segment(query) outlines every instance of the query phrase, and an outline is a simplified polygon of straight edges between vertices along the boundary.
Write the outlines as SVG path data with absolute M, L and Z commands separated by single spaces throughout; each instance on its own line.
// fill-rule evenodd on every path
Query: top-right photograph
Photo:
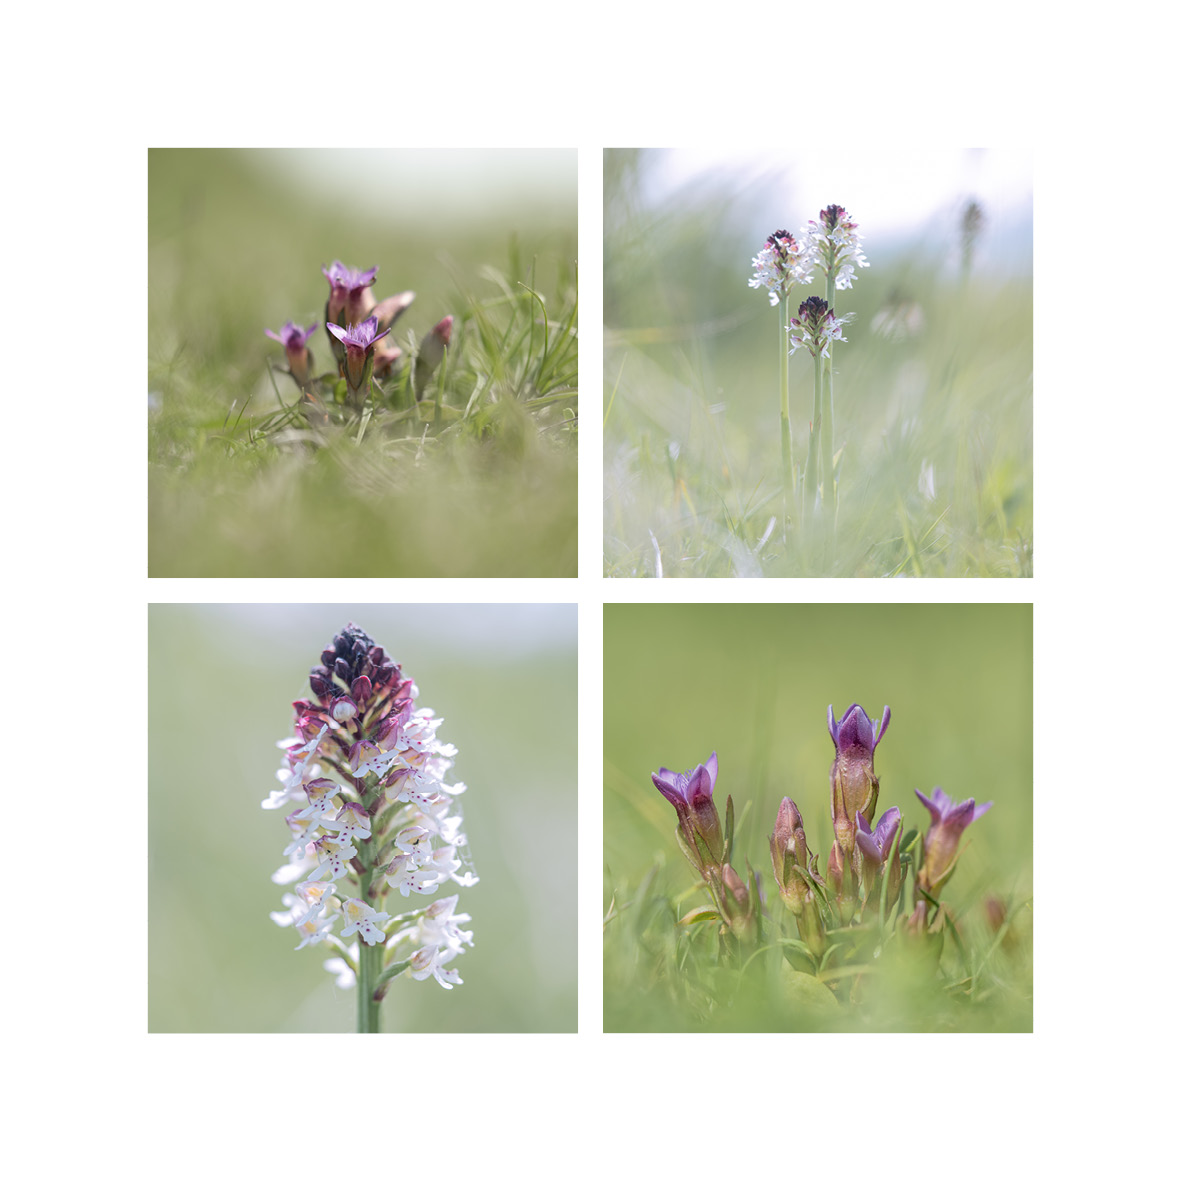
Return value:
M 612 577 L 1031 577 L 1033 572 L 1033 207 L 1031 158 L 1022 153 L 987 148 L 920 152 L 607 149 L 604 160 L 604 575 Z

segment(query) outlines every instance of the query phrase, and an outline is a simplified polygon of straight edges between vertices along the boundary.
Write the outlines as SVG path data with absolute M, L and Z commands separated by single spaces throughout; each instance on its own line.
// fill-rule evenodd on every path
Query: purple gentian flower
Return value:
M 269 329 L 264 330 L 266 335 L 282 344 L 286 350 L 288 365 L 292 375 L 300 386 L 308 385 L 311 356 L 307 347 L 307 341 L 319 326 L 318 322 L 312 324 L 306 329 L 301 328 L 293 322 L 287 322 L 280 332 L 276 333 Z
M 388 333 L 389 329 L 378 331 L 378 321 L 376 317 L 370 317 L 363 321 L 344 328 L 334 323 L 327 323 L 326 328 L 346 348 L 345 371 L 349 386 L 354 392 L 362 387 L 372 369 L 373 345 Z
M 935 787 L 931 799 L 916 789 L 915 793 L 931 814 L 932 825 L 924 839 L 923 862 L 918 881 L 932 896 L 937 896 L 938 889 L 949 877 L 955 865 L 959 841 L 965 829 L 992 807 L 992 802 L 978 806 L 973 798 L 957 805 L 940 787 Z
M 349 268 L 338 260 L 321 269 L 332 288 L 326 307 L 326 319 L 331 322 L 350 324 L 359 322 L 368 317 L 375 306 L 375 300 L 369 288 L 374 282 L 378 267 L 374 266 L 366 270 Z
M 720 819 L 712 797 L 717 775 L 717 755 L 715 751 L 706 763 L 684 773 L 676 773 L 662 767 L 659 772 L 652 774 L 653 783 L 661 793 L 676 809 L 680 825 L 689 849 L 698 851 L 699 844 L 703 844 L 714 865 L 721 865 L 724 844 Z M 695 835 L 700 838 L 700 842 L 694 840 Z
M 858 829 L 856 836 L 857 845 L 864 855 L 878 866 L 881 866 L 889 855 L 890 849 L 901 823 L 901 811 L 896 805 L 885 812 L 873 830 L 862 814 L 858 813 L 856 818 Z
M 831 704 L 828 711 L 828 727 L 837 752 L 830 772 L 831 812 L 837 841 L 846 857 L 851 855 L 854 844 L 857 814 L 863 814 L 868 822 L 873 820 L 879 786 L 874 767 L 874 753 L 889 725 L 891 714 L 888 706 L 884 708 L 882 722 L 872 721 L 859 705 L 852 704 L 837 724 Z

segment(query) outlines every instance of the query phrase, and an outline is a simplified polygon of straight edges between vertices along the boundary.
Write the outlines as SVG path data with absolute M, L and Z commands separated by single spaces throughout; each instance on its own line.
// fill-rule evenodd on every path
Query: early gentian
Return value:
M 313 361 L 312 356 L 307 347 L 307 341 L 319 326 L 318 322 L 312 324 L 306 329 L 301 328 L 293 322 L 287 322 L 280 332 L 276 333 L 269 329 L 265 330 L 266 335 L 282 344 L 286 351 L 288 365 L 291 375 L 302 388 L 310 382 L 310 372 Z
M 882 722 L 872 721 L 859 705 L 852 704 L 837 724 L 831 704 L 828 711 L 828 727 L 837 752 L 830 772 L 831 812 L 837 842 L 846 858 L 850 856 L 854 847 L 857 813 L 862 814 L 867 821 L 873 821 L 880 784 L 874 770 L 874 753 L 889 725 L 891 714 L 888 706 L 884 708 Z
M 856 842 L 863 855 L 876 866 L 881 867 L 889 856 L 890 850 L 901 823 L 901 810 L 896 806 L 892 806 L 881 818 L 876 827 L 871 829 L 863 814 L 858 813 L 856 819 L 857 825 Z
M 857 226 L 843 207 L 833 204 L 820 211 L 819 221 L 809 221 L 806 232 L 811 242 L 811 247 L 817 262 L 836 289 L 849 289 L 855 277 L 854 266 L 866 267 L 870 266 L 861 248 L 861 235 Z
M 375 280 L 378 266 L 363 270 L 351 268 L 336 260 L 329 266 L 321 269 L 331 288 L 325 311 L 327 323 L 349 324 L 358 323 L 372 314 L 376 304 L 370 288 Z
M 972 798 L 958 805 L 940 787 L 936 787 L 930 799 L 916 789 L 915 794 L 927 808 L 931 816 L 932 824 L 923 841 L 923 862 L 918 877 L 918 884 L 934 897 L 951 875 L 956 862 L 959 842 L 965 829 L 992 807 L 992 802 L 978 806 Z
M 798 316 L 791 319 L 788 331 L 793 354 L 800 347 L 806 348 L 813 356 L 830 356 L 832 342 L 843 340 L 842 326 L 850 321 L 851 316 L 837 318 L 825 300 L 817 296 L 808 298 L 799 305 Z
M 770 844 L 774 875 L 782 897 L 790 910 L 797 916 L 802 912 L 804 896 L 807 891 L 808 852 L 802 820 L 797 807 L 789 797 L 784 797 L 780 806 Z M 802 875 L 792 871 L 797 867 L 802 871 Z
M 723 860 L 724 842 L 721 822 L 712 797 L 717 777 L 717 755 L 714 751 L 707 763 L 682 773 L 672 772 L 665 768 L 652 775 L 653 783 L 661 793 L 675 807 L 687 850 L 697 855 L 693 862 L 702 873 L 706 865 L 720 866 Z
M 450 343 L 454 317 L 449 315 L 434 326 L 421 342 L 415 367 L 414 377 L 417 396 L 421 400 L 423 390 L 430 377 L 440 364 Z
M 378 318 L 372 317 L 344 328 L 334 323 L 326 324 L 327 330 L 345 347 L 346 353 L 344 371 L 351 392 L 362 399 L 374 367 L 374 345 L 390 330 L 378 331 Z
M 781 300 L 786 301 L 792 287 L 797 284 L 811 283 L 813 277 L 811 273 L 816 261 L 810 239 L 806 237 L 799 241 L 786 231 L 778 229 L 769 236 L 763 248 L 752 260 L 756 272 L 747 285 L 751 287 L 763 287 L 768 288 L 771 306 L 777 306 Z

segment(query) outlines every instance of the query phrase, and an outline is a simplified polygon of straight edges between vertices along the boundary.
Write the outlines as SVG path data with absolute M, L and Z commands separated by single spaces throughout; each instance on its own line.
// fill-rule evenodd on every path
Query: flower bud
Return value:
M 828 727 L 837 752 L 830 772 L 831 812 L 837 841 L 846 857 L 851 855 L 855 843 L 856 815 L 861 812 L 869 822 L 873 820 L 880 784 L 874 769 L 874 753 L 890 722 L 890 708 L 885 706 L 881 723 L 871 720 L 859 705 L 852 704 L 837 724 L 832 707 L 828 710 Z
M 356 702 L 348 696 L 341 696 L 334 699 L 329 708 L 329 713 L 334 722 L 345 723 L 356 717 L 359 711 Z
M 450 341 L 454 319 L 453 315 L 448 315 L 434 326 L 421 342 L 414 374 L 415 386 L 419 399 L 427 382 L 441 362 Z
M 775 877 L 782 898 L 793 914 L 799 917 L 804 907 L 804 900 L 809 888 L 807 884 L 808 853 L 802 819 L 796 806 L 790 798 L 784 797 L 779 810 L 773 835 L 770 839 L 772 863 Z M 797 867 L 800 872 L 793 872 Z

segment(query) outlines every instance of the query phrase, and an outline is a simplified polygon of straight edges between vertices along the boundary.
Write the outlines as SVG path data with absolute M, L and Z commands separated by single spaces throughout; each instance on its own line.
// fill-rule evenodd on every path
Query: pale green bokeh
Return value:
M 757 605 L 607 605 L 604 618 L 605 912 L 635 899 L 645 875 L 657 867 L 652 889 L 680 899 L 681 913 L 706 900 L 691 893 L 697 877 L 677 849 L 675 812 L 651 783 L 651 773 L 663 767 L 682 772 L 718 752 L 717 804 L 733 795 L 737 822 L 733 863 L 744 875 L 747 862 L 762 874 L 769 911 L 779 923 L 781 912 L 766 845 L 782 797 L 791 796 L 801 811 L 811 849 L 825 862 L 832 838 L 827 782 L 834 751 L 825 717 L 830 703 L 838 717 L 855 701 L 876 719 L 889 704 L 893 717 L 875 758 L 881 782 L 878 816 L 895 803 L 902 809 L 905 828 L 927 829 L 928 814 L 913 792 L 941 786 L 957 801 L 970 797 L 995 804 L 965 835 L 962 858 L 944 898 L 976 920 L 985 894 L 1027 901 L 1032 891 L 1032 608 L 1027 605 Z M 643 995 L 622 965 L 628 960 L 626 924 L 608 924 L 605 985 L 606 1028 L 694 1028 L 693 1021 Z M 750 1018 L 758 1025 L 777 1015 L 773 1005 Z M 740 1015 L 731 1014 L 732 1028 L 744 1028 Z M 1031 1019 L 1024 1006 L 1013 1024 Z
M 355 1024 L 355 992 L 337 990 L 323 964 L 328 955 L 316 946 L 296 952 L 294 934 L 269 920 L 284 890 L 270 882 L 288 839 L 282 811 L 264 811 L 259 804 L 273 788 L 281 754 L 274 743 L 291 734 L 291 701 L 307 694 L 306 674 L 334 633 L 353 620 L 384 646 L 421 688 L 420 702 L 445 718 L 439 735 L 459 748 L 452 777 L 469 785 L 461 801 L 478 885 L 460 892 L 460 909 L 471 914 L 475 945 L 455 963 L 465 983 L 448 992 L 433 981 L 396 980 L 383 1007 L 383 1029 L 394 1032 L 574 1031 L 576 1027 L 576 608 L 571 605 L 363 605 L 151 606 L 149 618 L 149 1029 L 154 1032 L 349 1032 Z M 394 892 L 391 914 L 418 904 Z

